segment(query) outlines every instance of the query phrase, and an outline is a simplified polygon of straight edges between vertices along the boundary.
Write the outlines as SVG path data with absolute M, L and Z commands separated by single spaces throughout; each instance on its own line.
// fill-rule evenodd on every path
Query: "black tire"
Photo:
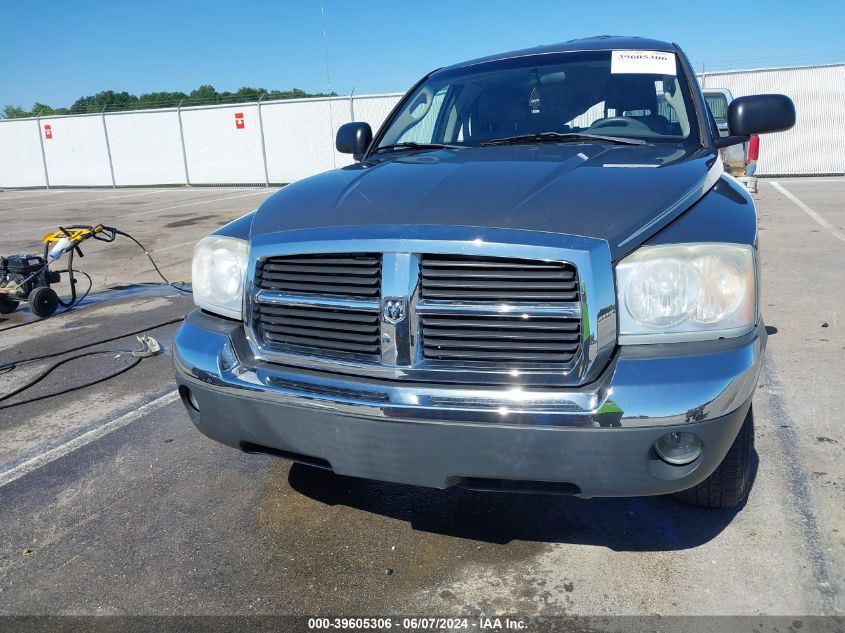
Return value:
M 32 313 L 41 318 L 51 316 L 56 310 L 58 306 L 58 295 L 50 288 L 46 286 L 39 286 L 29 294 L 28 301 Z
M 9 299 L 6 295 L 0 295 L 0 314 L 10 314 L 15 311 L 19 304 L 18 300 Z
M 676 493 L 674 497 L 686 503 L 709 508 L 733 508 L 744 500 L 750 490 L 752 470 L 752 456 L 754 440 L 753 410 L 750 408 L 739 432 L 723 461 L 709 477 L 695 487 Z

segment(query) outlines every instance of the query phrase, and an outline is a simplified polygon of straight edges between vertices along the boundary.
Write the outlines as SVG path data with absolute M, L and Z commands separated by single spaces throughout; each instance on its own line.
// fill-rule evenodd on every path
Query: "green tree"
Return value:
M 17 118 L 41 115 L 62 114 L 98 113 L 104 111 L 174 107 L 182 103 L 186 105 L 204 105 L 256 101 L 264 95 L 264 100 L 298 99 L 312 97 L 337 96 L 337 93 L 309 93 L 297 88 L 283 91 L 243 86 L 234 92 L 224 91 L 219 93 L 210 83 L 198 87 L 187 94 L 183 92 L 157 92 L 145 93 L 138 96 L 125 91 L 117 92 L 110 90 L 102 91 L 93 95 L 80 97 L 68 108 L 54 108 L 44 103 L 36 102 L 30 111 L 18 106 L 6 105 L 0 113 L 0 118 Z
M 19 106 L 6 105 L 3 109 L 2 114 L 2 118 L 7 119 L 20 118 L 24 117 L 31 116 L 31 113 L 27 111 L 23 108 Z

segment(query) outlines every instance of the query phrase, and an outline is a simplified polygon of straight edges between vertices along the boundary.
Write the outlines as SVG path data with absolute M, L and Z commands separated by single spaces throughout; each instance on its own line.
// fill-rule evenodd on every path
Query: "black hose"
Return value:
M 57 391 L 5 405 L 0 405 L 0 410 L 6 409 L 65 394 L 98 384 L 127 372 L 139 364 L 144 359 L 141 357 L 136 357 L 133 362 L 108 375 L 83 384 L 74 386 L 63 390 Z M 112 350 L 104 350 L 100 351 L 88 352 L 64 359 L 55 363 L 33 380 L 21 387 L 11 392 L 0 397 L 0 403 L 22 392 L 27 390 L 40 382 L 56 369 L 66 363 L 80 358 L 97 354 L 116 353 Z
M 115 234 L 124 236 L 136 243 L 143 251 L 148 258 L 159 277 L 168 285 L 181 292 L 192 294 L 192 291 L 184 288 L 180 288 L 174 284 L 179 283 L 185 284 L 183 282 L 171 282 L 161 271 L 151 255 L 142 243 L 131 235 L 123 231 L 109 227 Z
M 97 345 L 103 344 L 158 329 L 162 327 L 183 321 L 185 317 L 179 317 L 150 326 L 147 326 L 141 329 L 107 338 L 101 339 L 72 348 L 66 350 L 29 358 L 8 362 L 0 365 L 0 370 L 5 370 L 9 371 L 19 365 L 37 361 L 44 360 L 71 353 Z

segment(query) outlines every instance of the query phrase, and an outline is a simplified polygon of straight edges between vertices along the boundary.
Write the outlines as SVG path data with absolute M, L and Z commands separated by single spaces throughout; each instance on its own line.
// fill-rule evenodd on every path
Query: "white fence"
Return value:
M 337 127 L 352 120 L 367 121 L 376 129 L 399 99 L 399 93 L 240 104 L 6 120 L 0 121 L 0 187 L 270 184 L 283 184 L 351 162 L 351 157 L 335 152 L 334 137 Z M 790 132 L 762 137 L 758 175 L 793 174 L 845 174 L 845 64 L 823 66 L 706 73 L 698 77 L 704 87 L 730 89 L 735 97 L 751 94 L 777 92 L 789 95 L 797 106 L 798 122 Z
M 764 69 L 705 73 L 698 77 L 703 88 L 728 88 L 734 97 L 766 93 L 779 93 L 788 95 L 795 104 L 797 115 L 796 125 L 790 131 L 761 137 L 757 175 L 788 175 L 845 174 L 845 64 L 820 66 Z
M 386 94 L 225 105 L 4 120 L 0 122 L 0 187 L 192 185 L 227 184 L 283 184 L 351 162 L 351 157 L 335 152 L 334 138 L 337 127 L 354 119 L 368 122 L 376 129 L 402 95 Z

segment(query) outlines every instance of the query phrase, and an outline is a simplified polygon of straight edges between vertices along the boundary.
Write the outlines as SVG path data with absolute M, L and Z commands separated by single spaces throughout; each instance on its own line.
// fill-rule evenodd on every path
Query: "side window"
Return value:
M 714 118 L 718 124 L 725 123 L 728 105 L 725 95 L 721 94 L 705 94 L 705 100 Z
M 429 143 L 434 141 L 433 137 L 436 124 L 449 86 L 444 86 L 433 95 L 430 104 L 424 101 L 414 104 L 409 114 L 415 122 L 400 135 L 396 142 L 401 143 L 406 142 Z

